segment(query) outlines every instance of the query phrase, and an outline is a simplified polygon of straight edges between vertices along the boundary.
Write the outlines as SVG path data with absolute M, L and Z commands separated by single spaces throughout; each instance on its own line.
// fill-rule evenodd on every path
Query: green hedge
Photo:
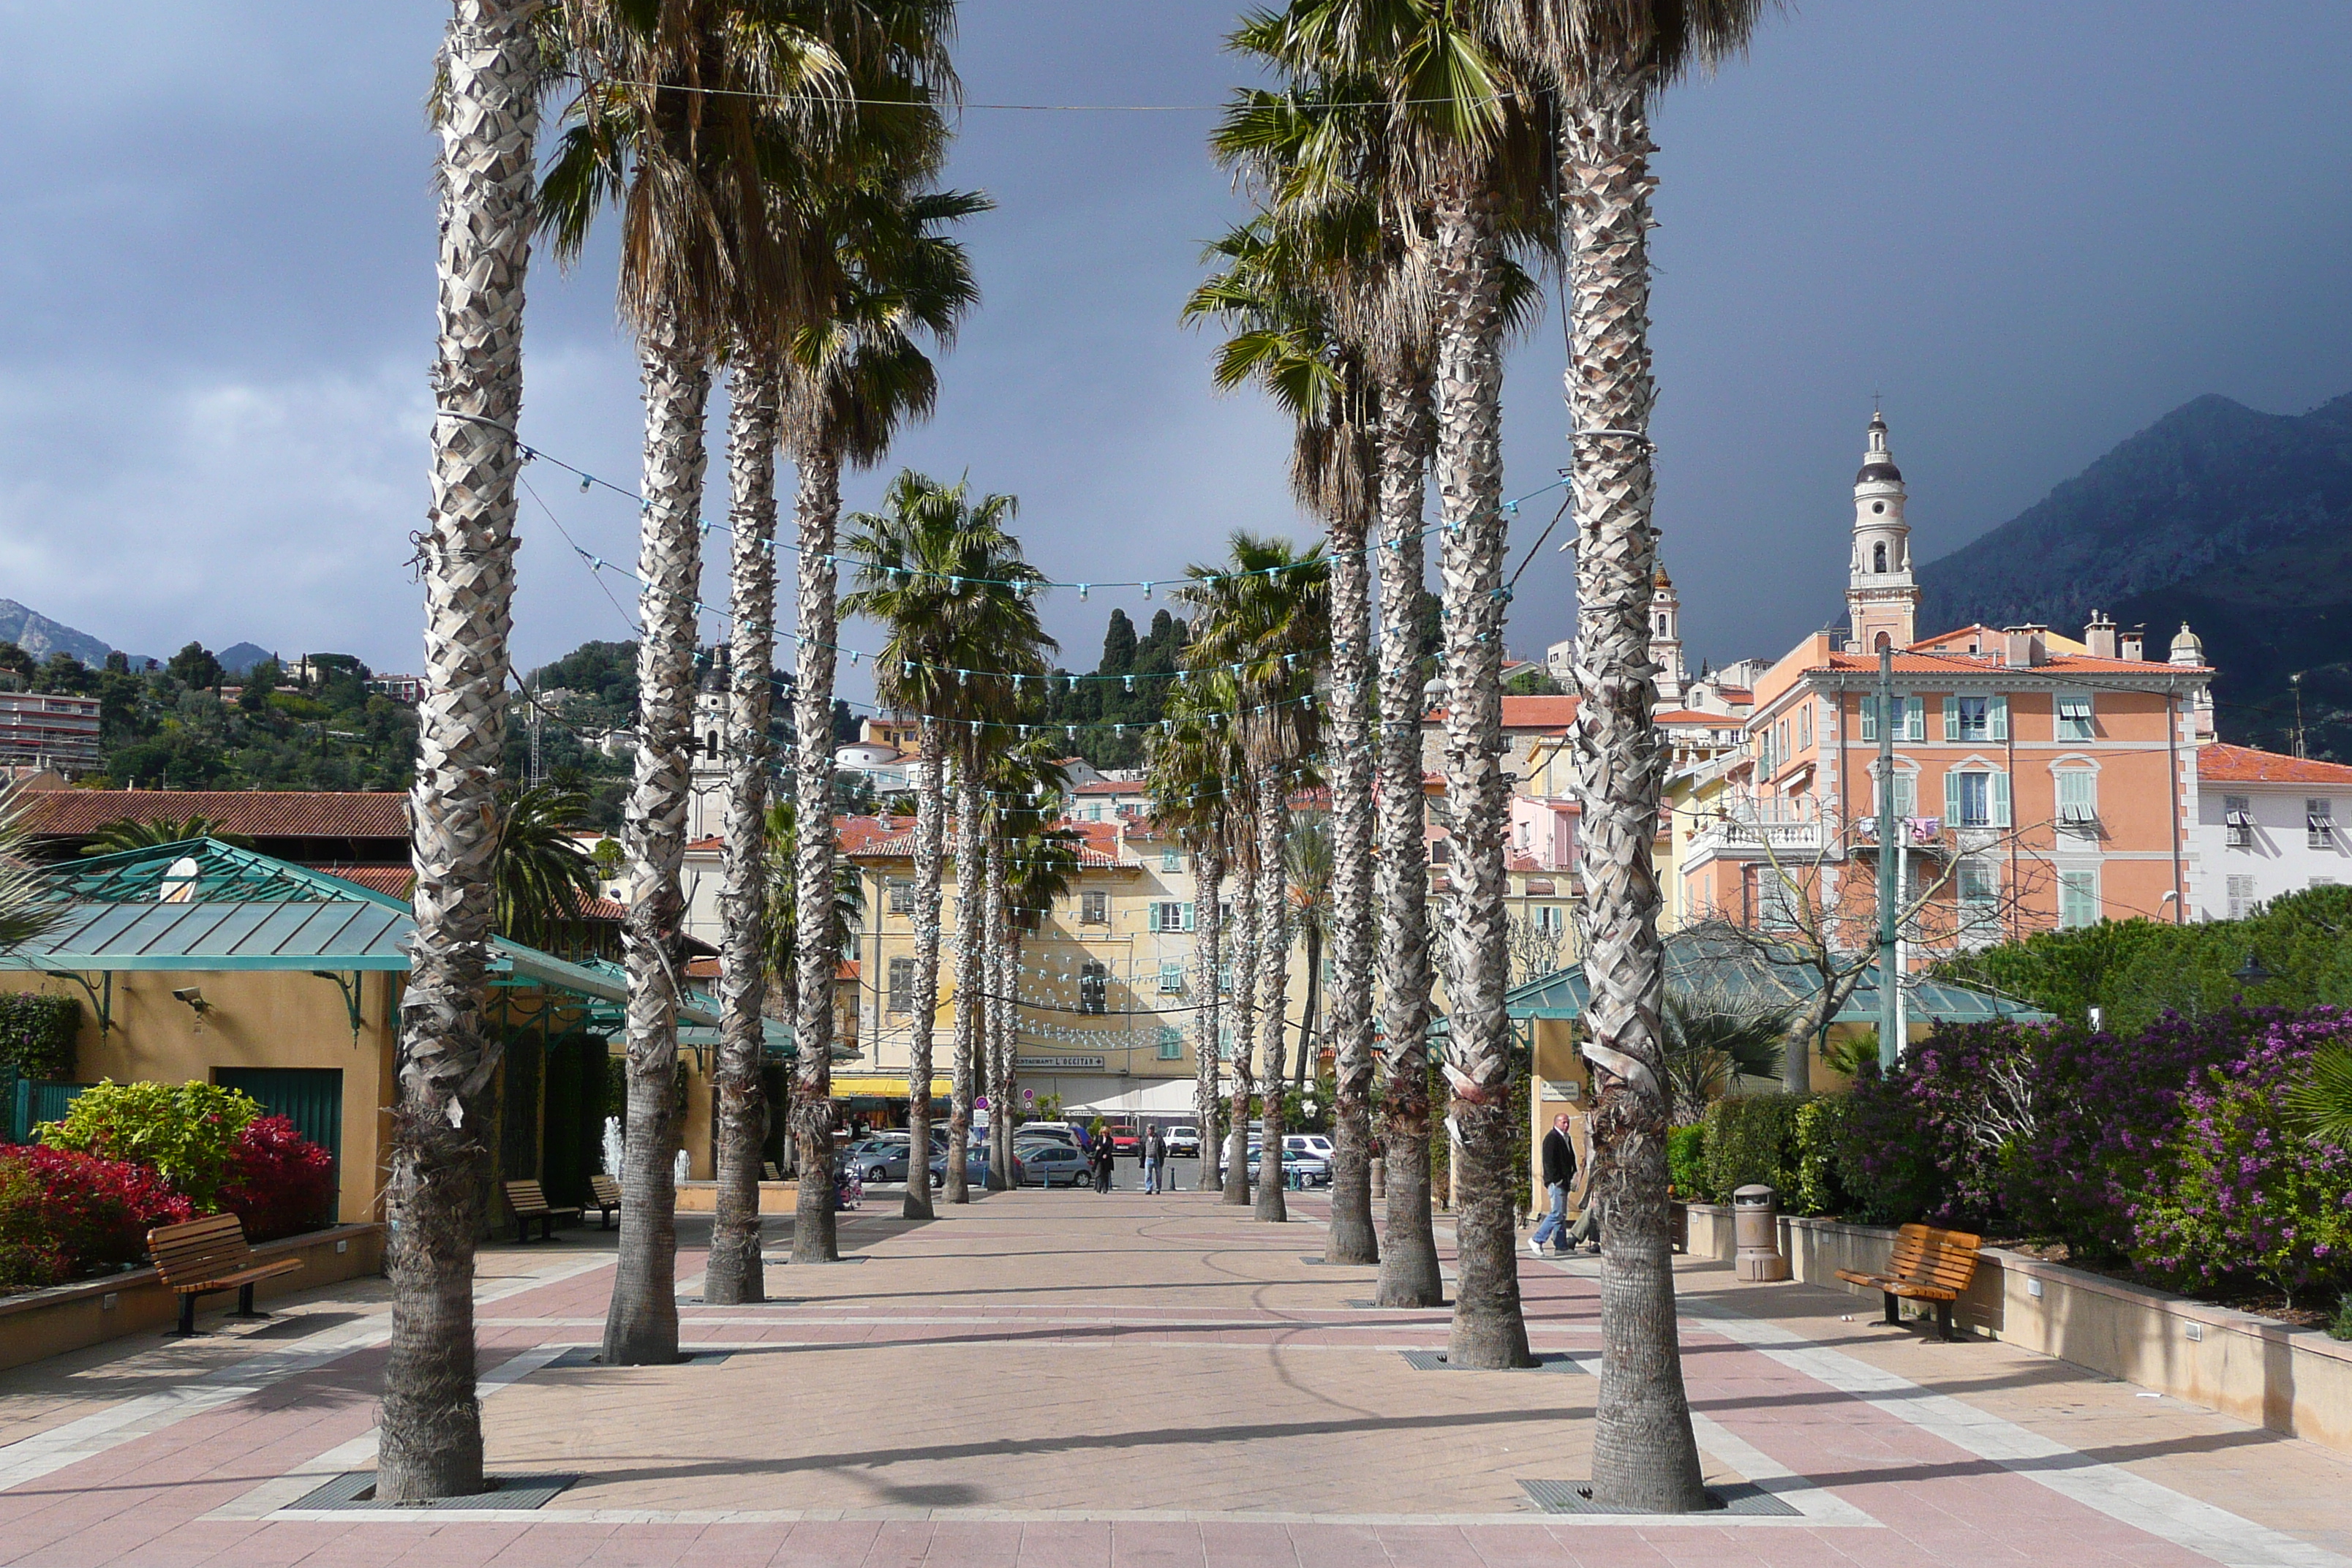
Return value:
M 1738 1187 L 1759 1183 L 1774 1187 L 1780 1213 L 1855 1217 L 1870 1207 L 1853 1159 L 1851 1098 L 1842 1094 L 1810 1096 L 1768 1093 L 1727 1097 L 1711 1104 L 1701 1125 L 1669 1131 L 1669 1165 L 1678 1190 L 1711 1203 L 1728 1204 Z
M 1667 1136 L 1667 1160 L 1670 1182 L 1676 1196 L 1685 1201 L 1703 1197 L 1707 1191 L 1705 1169 L 1706 1130 L 1703 1124 L 1690 1124 L 1670 1128 Z
M 81 1016 L 81 1003 L 72 996 L 22 993 L 0 994 L 0 1074 L 47 1081 L 71 1081 L 75 1079 L 76 1047 Z
M 1790 1206 L 1797 1190 L 1796 1117 L 1807 1097 L 1770 1093 L 1728 1096 L 1709 1105 L 1704 1122 L 1703 1186 L 1710 1202 L 1728 1203 L 1738 1187 L 1760 1183 L 1774 1187 L 1784 1210 Z

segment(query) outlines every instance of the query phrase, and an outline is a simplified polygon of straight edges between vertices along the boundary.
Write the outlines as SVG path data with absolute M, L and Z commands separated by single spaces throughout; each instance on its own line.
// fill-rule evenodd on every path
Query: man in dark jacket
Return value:
M 1528 1243 L 1532 1254 L 1542 1257 L 1546 1240 L 1554 1242 L 1557 1253 L 1569 1252 L 1566 1237 L 1568 1195 L 1577 1164 L 1569 1134 L 1570 1116 L 1560 1113 L 1541 1144 L 1542 1178 L 1549 1199 L 1549 1211 L 1537 1226 Z

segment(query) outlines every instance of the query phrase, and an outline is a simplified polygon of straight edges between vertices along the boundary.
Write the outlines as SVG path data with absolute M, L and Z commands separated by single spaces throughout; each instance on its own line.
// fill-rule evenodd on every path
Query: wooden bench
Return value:
M 542 1239 L 553 1240 L 553 1226 L 559 1218 L 580 1219 L 582 1211 L 576 1208 L 553 1208 L 548 1205 L 541 1184 L 534 1179 L 504 1183 L 506 1197 L 517 1221 L 519 1243 L 528 1243 L 530 1222 L 535 1219 L 541 1223 Z
M 199 1296 L 236 1289 L 239 1291 L 236 1317 L 249 1319 L 268 1317 L 254 1308 L 254 1288 L 257 1281 L 301 1269 L 302 1259 L 291 1258 L 257 1264 L 244 1235 L 241 1219 L 234 1214 L 222 1214 L 189 1222 L 151 1229 L 146 1236 L 147 1247 L 163 1280 L 178 1297 L 179 1313 L 176 1335 L 194 1335 L 194 1310 Z
M 612 1228 L 613 1216 L 622 1205 L 621 1190 L 617 1179 L 608 1174 L 597 1173 L 590 1175 L 591 1204 L 601 1210 L 601 1229 Z
M 1980 1237 L 1977 1235 L 1937 1228 L 1916 1223 L 1900 1227 L 1888 1273 L 1866 1274 L 1841 1268 L 1835 1272 L 1840 1279 L 1883 1291 L 1886 1324 L 1899 1323 L 1898 1298 L 1907 1298 L 1936 1302 L 1940 1338 L 1948 1342 L 1954 1338 L 1952 1303 L 1970 1285 L 1979 1262 Z
M 771 1162 L 762 1164 L 762 1177 L 764 1181 L 780 1183 L 785 1179 L 777 1163 Z

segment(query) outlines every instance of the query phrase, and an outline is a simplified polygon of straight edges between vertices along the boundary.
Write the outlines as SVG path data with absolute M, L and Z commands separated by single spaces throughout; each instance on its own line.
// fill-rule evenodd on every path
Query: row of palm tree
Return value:
M 1335 986 L 1339 1113 L 1331 1256 L 1368 1262 L 1377 1247 L 1353 1152 L 1370 1068 L 1370 884 L 1381 880 L 1378 974 L 1386 1046 L 1387 1234 L 1378 1298 L 1383 1305 L 1435 1305 L 1442 1297 L 1429 1217 L 1425 1037 L 1430 989 L 1418 743 L 1423 700 L 1409 608 L 1422 586 L 1424 486 L 1439 491 L 1446 826 L 1455 846 L 1445 921 L 1447 1133 L 1457 1177 L 1459 1277 L 1448 1357 L 1457 1366 L 1528 1365 L 1516 1264 L 1508 1080 L 1504 851 L 1510 782 L 1502 766 L 1499 674 L 1507 590 L 1499 438 L 1503 342 L 1535 313 L 1530 262 L 1561 272 L 1570 342 L 1568 395 L 1579 592 L 1578 731 L 1591 1032 L 1605 1176 L 1604 1356 L 1594 1467 L 1595 1496 L 1650 1510 L 1683 1511 L 1704 1502 L 1675 1345 L 1663 1136 L 1672 1107 L 1659 1024 L 1662 972 L 1650 853 L 1659 787 L 1643 615 L 1654 561 L 1648 349 L 1649 107 L 1668 81 L 1743 47 L 1763 0 L 1292 0 L 1245 18 L 1230 45 L 1284 85 L 1237 95 L 1211 144 L 1257 199 L 1258 214 L 1210 249 L 1221 268 L 1186 309 L 1234 329 L 1215 366 L 1221 384 L 1257 382 L 1294 420 L 1293 490 L 1328 529 Z M 1372 647 L 1367 537 L 1376 528 L 1381 570 L 1379 696 L 1368 692 Z M 1260 1063 L 1280 1085 L 1279 1022 Z

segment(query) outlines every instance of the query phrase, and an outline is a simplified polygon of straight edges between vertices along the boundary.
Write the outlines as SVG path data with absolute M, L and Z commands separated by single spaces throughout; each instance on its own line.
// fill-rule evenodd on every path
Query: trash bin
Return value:
M 1736 1249 L 1736 1278 L 1742 1282 L 1784 1281 L 1790 1278 L 1790 1266 L 1779 1251 L 1776 1194 L 1770 1186 L 1759 1184 L 1739 1187 L 1733 1194 Z

